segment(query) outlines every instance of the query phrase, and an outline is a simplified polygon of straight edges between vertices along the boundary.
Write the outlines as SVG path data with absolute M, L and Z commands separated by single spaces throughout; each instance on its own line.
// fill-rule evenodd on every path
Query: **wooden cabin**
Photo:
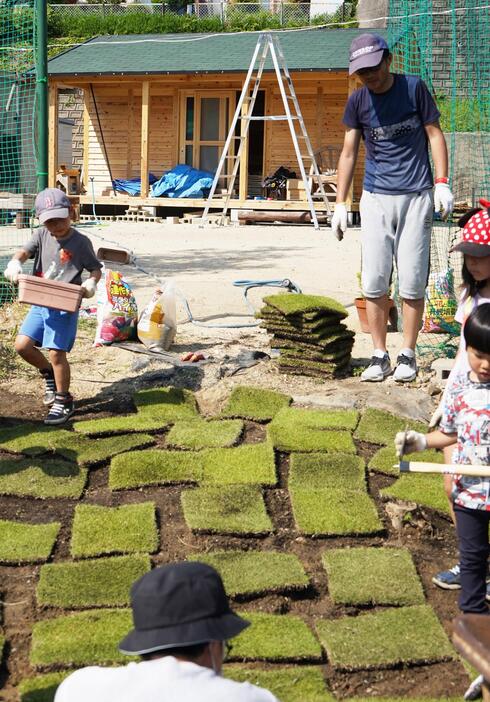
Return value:
M 86 191 L 81 197 L 81 204 L 92 204 L 92 178 L 96 205 L 138 205 L 179 208 L 203 207 L 205 199 L 149 198 L 148 172 L 158 177 L 179 163 L 214 172 L 218 162 L 257 41 L 258 33 L 224 34 L 139 35 L 99 37 L 64 52 L 49 61 L 49 186 L 55 186 L 59 166 L 57 130 L 60 88 L 80 88 L 84 97 L 82 182 Z M 356 80 L 348 77 L 348 50 L 352 40 L 362 29 L 308 29 L 281 32 L 279 36 L 313 149 L 325 149 L 336 159 L 343 141 L 342 113 L 349 93 L 357 87 Z M 287 121 L 252 121 L 232 208 L 308 210 L 305 199 L 253 200 L 261 191 L 261 181 L 282 165 L 299 172 Z M 260 85 L 254 115 L 282 115 L 284 109 L 275 73 L 269 57 Z M 112 179 L 142 177 L 141 196 L 131 196 L 112 190 Z M 363 158 L 357 164 L 352 194 L 351 210 L 356 211 L 362 187 Z M 218 190 L 216 209 L 223 201 Z

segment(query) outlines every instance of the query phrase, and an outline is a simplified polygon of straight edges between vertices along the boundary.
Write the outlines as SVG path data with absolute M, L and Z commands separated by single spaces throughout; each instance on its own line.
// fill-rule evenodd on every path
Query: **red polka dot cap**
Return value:
M 480 203 L 484 208 L 473 214 L 462 229 L 460 242 L 451 249 L 451 252 L 456 251 L 478 257 L 490 256 L 490 202 L 482 199 Z

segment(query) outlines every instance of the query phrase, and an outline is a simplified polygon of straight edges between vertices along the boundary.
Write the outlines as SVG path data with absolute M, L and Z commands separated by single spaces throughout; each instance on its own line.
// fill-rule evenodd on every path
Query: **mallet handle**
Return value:
M 422 473 L 455 474 L 472 476 L 477 477 L 490 477 L 490 466 L 479 466 L 459 464 L 441 464 L 429 462 L 418 462 L 400 461 L 399 466 L 400 473 Z M 398 467 L 395 463 L 394 468 Z

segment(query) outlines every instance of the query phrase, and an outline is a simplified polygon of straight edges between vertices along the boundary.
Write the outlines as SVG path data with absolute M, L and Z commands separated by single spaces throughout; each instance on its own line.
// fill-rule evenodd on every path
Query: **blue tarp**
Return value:
M 112 183 L 115 190 L 121 192 L 125 192 L 131 195 L 139 195 L 141 192 L 141 178 L 138 177 L 130 179 L 114 179 Z M 157 177 L 153 174 L 149 172 L 149 186 L 153 185 L 157 180 Z
M 186 165 L 180 164 L 169 171 L 165 172 L 159 180 L 153 184 L 150 193 L 150 197 L 187 198 L 194 198 L 207 197 L 211 188 L 214 176 L 212 173 L 195 169 Z

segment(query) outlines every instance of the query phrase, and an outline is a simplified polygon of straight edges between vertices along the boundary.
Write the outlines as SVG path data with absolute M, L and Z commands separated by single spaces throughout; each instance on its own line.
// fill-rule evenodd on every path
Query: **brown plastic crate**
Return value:
M 62 311 L 73 312 L 79 310 L 83 292 L 81 286 L 63 282 L 50 280 L 35 276 L 21 274 L 18 278 L 18 287 L 19 301 L 25 303 L 43 306 Z

